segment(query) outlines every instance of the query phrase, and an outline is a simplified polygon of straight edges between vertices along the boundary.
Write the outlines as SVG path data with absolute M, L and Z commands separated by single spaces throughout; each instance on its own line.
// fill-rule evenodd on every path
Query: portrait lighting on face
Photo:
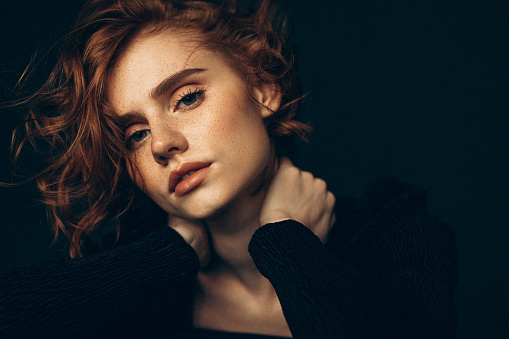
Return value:
M 454 233 L 450 227 L 426 212 L 426 192 L 389 175 L 370 182 L 360 200 L 333 193 L 328 181 L 290 161 L 298 138 L 307 141 L 311 125 L 297 120 L 304 94 L 299 80 L 288 12 L 279 0 L 202 1 L 198 0 L 89 0 L 84 6 L 74 27 L 62 40 L 57 63 L 44 85 L 25 101 L 27 112 L 21 128 L 15 132 L 14 159 L 28 144 L 48 159 L 33 177 L 45 203 L 55 236 L 66 235 L 70 258 L 15 271 L 0 279 L 0 315 L 0 337 L 189 337 L 234 336 L 240 338 L 443 338 L 455 335 L 454 289 L 457 279 Z M 333 93 L 323 91 L 330 100 L 334 108 L 340 102 Z M 327 148 L 327 156 L 333 157 L 335 150 Z
M 266 90 L 256 89 L 249 93 L 239 72 L 230 66 L 228 58 L 221 53 L 200 48 L 198 44 L 189 43 L 186 32 L 180 33 L 169 29 L 151 34 L 142 33 L 131 40 L 119 55 L 108 76 L 107 91 L 108 100 L 125 127 L 126 144 L 137 171 L 135 175 L 141 187 L 151 199 L 167 212 L 183 218 L 205 220 L 212 218 L 233 204 L 253 199 L 252 195 L 268 167 L 273 168 L 272 146 L 264 121 L 273 113 L 258 103 L 263 101 L 275 108 L 273 102 L 279 103 L 279 95 L 274 91 L 273 97 L 264 97 Z M 255 96 L 256 102 L 251 99 L 251 94 Z

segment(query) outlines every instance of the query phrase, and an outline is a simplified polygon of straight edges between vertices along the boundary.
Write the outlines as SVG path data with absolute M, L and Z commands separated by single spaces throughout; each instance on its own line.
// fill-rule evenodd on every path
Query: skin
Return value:
M 293 218 L 308 226 L 324 241 L 333 222 L 334 197 L 326 188 L 325 182 L 297 168 L 287 159 L 275 160 L 273 146 L 266 130 L 264 120 L 280 106 L 281 96 L 275 86 L 253 81 L 250 90 L 253 97 L 269 110 L 251 101 L 241 75 L 229 65 L 228 60 L 222 53 L 201 49 L 188 39 L 189 34 L 171 29 L 151 34 L 140 33 L 123 49 L 108 75 L 107 89 L 108 99 L 126 128 L 126 136 L 137 171 L 133 176 L 139 186 L 162 208 L 169 213 L 168 224 L 180 233 L 197 252 L 203 267 L 197 278 L 198 284 L 195 294 L 194 326 L 223 330 L 290 336 L 277 296 L 271 284 L 257 270 L 247 250 L 252 235 L 262 224 Z M 197 161 L 211 164 L 203 182 L 196 188 L 181 195 L 169 190 L 170 173 L 184 163 Z M 181 75 L 173 85 L 161 91 L 155 90 L 175 73 Z M 267 177 L 272 177 L 269 189 L 257 190 Z

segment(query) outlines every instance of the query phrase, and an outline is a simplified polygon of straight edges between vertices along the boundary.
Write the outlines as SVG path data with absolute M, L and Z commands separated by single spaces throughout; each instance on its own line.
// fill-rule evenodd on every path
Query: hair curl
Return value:
M 170 27 L 197 33 L 201 46 L 225 53 L 249 83 L 252 78 L 277 85 L 282 95 L 282 105 L 267 121 L 268 133 L 273 137 L 295 134 L 305 139 L 310 127 L 294 120 L 302 94 L 300 84 L 295 74 L 295 56 L 288 43 L 288 19 L 279 6 L 270 0 L 264 0 L 251 6 L 234 1 L 132 0 L 90 0 L 83 8 L 74 27 L 64 40 L 59 60 L 43 87 L 28 99 L 29 109 L 24 125 L 27 135 L 14 147 L 16 160 L 22 148 L 28 143 L 37 149 L 44 140 L 49 147 L 47 166 L 34 177 L 41 192 L 56 236 L 62 231 L 70 240 L 70 253 L 72 257 L 83 256 L 84 243 L 97 228 L 112 219 L 117 219 L 129 209 L 137 190 L 128 175 L 126 162 L 129 158 L 124 143 L 124 131 L 115 118 L 114 112 L 108 107 L 105 97 L 105 84 L 107 72 L 122 47 L 137 33 L 145 29 L 162 29 Z M 117 222 L 115 227 L 118 238 L 119 227 Z

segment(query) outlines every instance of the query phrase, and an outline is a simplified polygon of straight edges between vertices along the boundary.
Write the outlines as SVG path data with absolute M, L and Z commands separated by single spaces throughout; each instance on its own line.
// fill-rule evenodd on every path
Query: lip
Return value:
M 202 180 L 203 181 L 211 163 L 203 162 L 187 162 L 181 164 L 178 168 L 170 173 L 169 184 L 169 189 L 171 193 L 175 193 L 177 195 L 183 195 L 189 192 L 201 184 Z M 190 171 L 197 171 L 184 180 L 181 181 L 181 178 Z

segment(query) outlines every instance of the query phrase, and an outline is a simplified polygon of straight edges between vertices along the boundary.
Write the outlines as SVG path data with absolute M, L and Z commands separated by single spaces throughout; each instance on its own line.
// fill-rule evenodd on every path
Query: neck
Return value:
M 246 284 L 256 284 L 256 282 L 263 278 L 256 268 L 248 252 L 248 246 L 253 234 L 260 226 L 259 217 L 265 194 L 265 189 L 254 196 L 246 196 L 236 200 L 234 204 L 228 208 L 220 215 L 207 223 L 214 253 L 212 261 L 208 269 L 209 272 L 219 272 L 233 275 Z
M 248 246 L 253 234 L 260 226 L 260 214 L 267 190 L 264 185 L 260 190 L 260 184 L 267 181 L 267 178 L 272 176 L 277 168 L 277 159 L 274 157 L 260 177 L 255 183 L 251 189 L 246 190 L 246 193 L 239 197 L 221 213 L 214 218 L 206 222 L 209 230 L 213 251 L 213 257 L 209 265 L 206 270 L 207 273 L 218 273 L 222 275 L 227 275 L 237 279 L 248 288 L 253 289 L 263 286 L 269 283 L 258 271 L 248 252 Z

